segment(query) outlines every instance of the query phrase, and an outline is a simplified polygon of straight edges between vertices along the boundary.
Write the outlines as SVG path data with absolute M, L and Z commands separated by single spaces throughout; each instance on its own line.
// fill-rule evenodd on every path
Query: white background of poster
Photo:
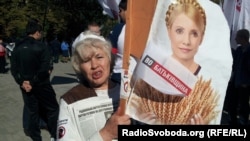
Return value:
M 226 91 L 227 86 L 231 73 L 232 60 L 230 44 L 229 40 L 230 38 L 230 32 L 228 24 L 222 11 L 220 6 L 208 0 L 198 0 L 198 1 L 204 9 L 206 14 L 207 20 L 205 35 L 202 43 L 200 47 L 198 52 L 195 57 L 195 61 L 200 64 L 202 68 L 199 74 L 203 76 L 203 78 L 208 79 L 212 78 L 212 86 L 220 95 L 218 110 L 222 113 L 222 110 L 224 102 Z M 155 52 L 159 53 L 159 56 L 169 56 L 172 52 L 170 45 L 170 43 L 167 32 L 165 20 L 166 12 L 170 3 L 175 0 L 158 0 L 156 10 L 153 19 L 150 31 L 147 45 L 154 46 L 159 49 Z M 221 114 L 215 119 L 215 124 L 220 124 Z M 148 74 L 147 77 L 151 77 Z M 150 78 L 151 80 L 154 78 Z

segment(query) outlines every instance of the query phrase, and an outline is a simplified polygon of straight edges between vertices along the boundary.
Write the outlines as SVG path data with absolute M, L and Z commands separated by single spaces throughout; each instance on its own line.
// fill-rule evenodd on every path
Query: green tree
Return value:
M 107 16 L 102 14 L 102 8 L 99 4 L 97 0 L 0 0 L 0 35 L 8 37 L 22 37 L 25 33 L 25 25 L 29 19 L 37 19 L 44 27 L 44 34 L 47 38 L 51 38 L 55 35 L 59 35 L 66 34 L 70 37 L 74 37 L 78 35 L 78 34 L 85 29 L 88 21 L 94 20 L 103 24 L 103 33 L 107 34 L 112 26 L 113 20 Z M 108 25 L 105 24 L 108 23 Z

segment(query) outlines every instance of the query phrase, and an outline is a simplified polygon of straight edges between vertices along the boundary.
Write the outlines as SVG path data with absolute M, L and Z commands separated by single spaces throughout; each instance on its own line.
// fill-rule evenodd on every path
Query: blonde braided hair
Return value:
M 203 32 L 204 35 L 206 24 L 206 15 L 204 10 L 201 6 L 197 1 L 198 0 L 176 0 L 176 1 L 170 4 L 167 12 L 166 13 L 166 17 L 165 19 L 167 27 L 170 28 L 172 25 L 175 19 L 179 14 L 184 13 L 197 24 L 197 25 Z

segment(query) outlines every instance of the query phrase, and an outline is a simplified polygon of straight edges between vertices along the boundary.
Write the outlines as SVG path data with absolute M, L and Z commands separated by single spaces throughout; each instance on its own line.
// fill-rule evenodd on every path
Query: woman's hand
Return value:
M 196 114 L 192 117 L 194 118 L 191 118 L 190 123 L 192 125 L 204 125 L 205 123 L 201 116 L 199 115 L 201 114 Z
M 107 120 L 107 122 L 104 127 L 100 130 L 100 134 L 102 137 L 104 141 L 112 141 L 110 140 L 114 139 L 118 137 L 118 125 L 129 125 L 131 124 L 130 117 L 127 115 L 122 115 L 121 113 L 122 111 L 120 107 L 119 107 L 115 113 Z
M 137 114 L 137 116 L 139 119 L 141 121 L 148 124 L 161 124 L 161 122 L 159 118 L 152 112 L 145 112 L 147 113 L 143 113 Z

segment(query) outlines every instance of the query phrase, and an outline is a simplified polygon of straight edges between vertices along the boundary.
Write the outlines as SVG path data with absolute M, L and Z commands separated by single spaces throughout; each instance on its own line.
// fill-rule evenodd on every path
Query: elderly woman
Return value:
M 113 62 L 112 64 L 111 44 L 102 37 L 97 35 L 92 34 L 88 32 L 84 32 L 86 33 L 79 35 L 72 57 L 72 61 L 73 67 L 77 74 L 78 75 L 82 75 L 82 79 L 81 83 L 74 87 L 63 95 L 60 99 L 60 110 L 58 124 L 58 141 L 64 141 L 75 140 L 73 141 L 98 140 L 96 141 L 104 140 L 106 141 L 116 139 L 118 132 L 118 125 L 126 125 L 131 124 L 130 117 L 127 115 L 119 114 L 123 111 L 119 108 L 120 90 L 120 85 L 110 80 L 110 76 Z M 103 108 L 103 114 L 94 108 L 102 108 L 102 106 L 92 106 L 101 103 L 106 100 L 110 100 L 111 110 L 104 111 L 109 108 Z M 76 115 L 78 108 L 80 113 L 84 113 L 86 114 Z M 86 112 L 87 110 L 93 111 L 95 112 Z

